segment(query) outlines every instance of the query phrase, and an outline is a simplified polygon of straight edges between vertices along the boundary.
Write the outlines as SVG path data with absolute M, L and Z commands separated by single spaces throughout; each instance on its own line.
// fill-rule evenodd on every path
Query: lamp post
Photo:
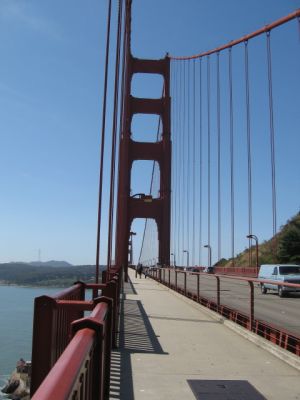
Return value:
M 256 248 L 256 273 L 258 277 L 259 266 L 258 253 L 258 239 L 256 235 L 250 234 L 251 235 L 247 235 L 248 240 L 249 239 L 251 239 L 255 240 Z
M 187 254 L 187 270 L 189 267 L 189 251 L 187 250 L 182 250 L 184 251 L 182 252 Z
M 211 266 L 212 262 L 212 251 L 211 246 L 207 244 L 208 245 L 204 245 L 204 248 L 208 248 L 208 272 L 211 272 L 212 264 Z

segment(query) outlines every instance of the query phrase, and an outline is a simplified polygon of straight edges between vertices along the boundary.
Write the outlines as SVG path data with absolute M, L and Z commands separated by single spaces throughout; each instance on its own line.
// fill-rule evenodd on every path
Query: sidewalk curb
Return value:
M 162 286 L 171 293 L 175 296 L 178 297 L 188 304 L 195 308 L 197 308 L 202 311 L 208 315 L 213 319 L 223 324 L 230 329 L 241 336 L 255 344 L 257 346 L 270 353 L 281 360 L 288 364 L 294 368 L 300 371 L 300 357 L 297 356 L 282 348 L 259 336 L 252 332 L 237 324 L 232 321 L 226 319 L 217 313 L 175 291 L 160 283 L 155 281 L 158 285 Z

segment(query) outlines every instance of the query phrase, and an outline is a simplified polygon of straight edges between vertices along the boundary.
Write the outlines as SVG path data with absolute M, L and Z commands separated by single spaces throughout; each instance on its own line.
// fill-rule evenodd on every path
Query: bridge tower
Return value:
M 123 111 L 122 128 L 119 153 L 119 170 L 117 216 L 116 249 L 116 264 L 124 267 L 127 271 L 128 259 L 128 245 L 130 238 L 130 228 L 134 218 L 152 218 L 157 222 L 158 236 L 158 253 L 159 263 L 169 265 L 170 259 L 170 223 L 171 193 L 171 165 L 170 98 L 170 60 L 167 55 L 164 59 L 156 60 L 139 59 L 132 56 L 130 46 L 130 21 L 131 1 L 127 1 L 127 46 L 125 60 L 125 85 L 123 95 Z M 141 197 L 139 198 L 131 197 L 130 191 L 131 185 L 131 173 L 132 165 L 135 160 L 152 160 L 158 162 L 160 170 L 160 197 L 151 199 Z M 131 137 L 131 124 L 134 114 L 155 114 L 160 116 L 162 124 L 162 135 L 160 140 L 154 143 L 134 141 Z M 163 77 L 164 85 L 164 92 L 161 98 L 157 99 L 143 98 L 138 98 L 131 95 L 131 83 L 133 75 L 138 73 L 149 74 L 159 74 Z

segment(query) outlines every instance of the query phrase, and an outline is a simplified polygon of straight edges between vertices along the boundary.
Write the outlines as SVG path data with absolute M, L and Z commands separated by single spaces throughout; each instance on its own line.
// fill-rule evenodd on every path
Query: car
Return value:
M 291 283 L 300 284 L 300 265 L 290 264 L 264 264 L 266 265 L 261 265 L 258 276 L 259 279 Z M 287 294 L 292 292 L 296 292 L 300 293 L 300 288 L 289 287 L 285 286 L 262 282 L 260 285 L 262 294 L 266 294 L 268 290 L 273 290 L 277 291 L 279 296 L 283 297 Z

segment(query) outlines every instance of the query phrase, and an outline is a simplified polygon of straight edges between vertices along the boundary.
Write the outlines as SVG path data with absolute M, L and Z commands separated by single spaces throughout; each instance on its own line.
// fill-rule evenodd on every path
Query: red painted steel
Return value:
M 119 170 L 117 212 L 116 253 L 116 264 L 123 267 L 127 272 L 128 264 L 128 251 L 129 235 L 132 222 L 135 218 L 152 218 L 156 221 L 158 230 L 158 244 L 159 260 L 161 264 L 169 265 L 170 257 L 170 239 L 171 175 L 170 104 L 170 61 L 169 57 L 159 60 L 143 60 L 132 57 L 130 43 L 131 21 L 131 2 L 127 1 L 126 31 L 127 37 L 126 43 L 125 82 L 123 105 L 124 103 L 122 130 L 119 152 Z M 144 200 L 130 197 L 131 179 L 131 170 L 134 160 L 152 160 L 158 162 L 160 169 L 160 197 L 149 202 Z M 138 142 L 131 140 L 131 124 L 134 114 L 155 114 L 160 116 L 162 123 L 162 136 L 160 141 L 156 143 Z M 158 99 L 143 98 L 137 98 L 131 95 L 131 84 L 132 78 L 135 73 L 160 74 L 164 79 L 164 92 L 162 97 Z
M 254 283 L 271 283 L 280 286 L 295 287 L 300 288 L 300 284 L 285 283 L 248 277 L 241 277 L 233 276 L 186 272 L 181 270 L 174 270 L 174 268 L 169 270 L 175 272 L 175 284 L 169 283 L 169 281 L 158 279 L 160 269 L 149 270 L 149 276 L 163 284 L 193 300 L 216 312 L 249 330 L 283 348 L 295 354 L 300 356 L 300 338 L 284 329 L 267 322 L 255 319 L 254 314 L 255 299 L 254 298 Z M 220 298 L 221 284 L 219 283 L 221 278 L 223 279 L 240 281 L 248 283 L 250 288 L 249 295 L 249 314 L 247 315 L 238 310 L 233 309 L 220 303 Z M 200 295 L 200 291 L 199 284 L 201 275 L 205 275 L 217 280 L 217 302 L 206 298 Z M 197 289 L 196 293 L 189 291 L 186 282 L 186 275 L 195 276 L 197 280 Z M 184 274 L 184 280 L 183 287 L 178 286 L 177 277 L 178 274 Z
M 104 297 L 112 299 L 111 309 L 112 307 L 112 346 L 116 346 L 116 338 L 118 327 L 119 302 L 122 276 L 121 272 L 117 275 L 114 270 L 108 277 L 114 277 L 105 284 L 90 284 L 78 283 L 71 288 L 65 290 L 52 297 L 48 296 L 42 296 L 35 299 L 32 353 L 32 366 L 31 393 L 33 395 L 57 360 L 63 352 L 70 341 L 71 337 L 71 326 L 72 322 L 83 317 L 83 312 L 93 310 L 99 301 L 99 298 L 94 298 L 93 301 L 84 301 L 84 294 L 86 289 L 93 289 L 97 294 L 100 289 Z
M 270 24 L 266 25 L 262 28 L 257 30 L 238 39 L 231 41 L 228 43 L 211 50 L 194 55 L 190 56 L 184 56 L 180 57 L 174 56 L 170 56 L 170 59 L 175 60 L 185 60 L 194 59 L 211 55 L 232 47 L 241 43 L 246 42 L 251 39 L 264 33 L 270 32 L 271 30 L 292 20 L 300 17 L 300 8 L 292 13 Z
M 61 308 L 59 310 L 56 305 L 56 301 L 63 300 L 84 300 L 84 284 L 79 283 L 53 296 L 42 296 L 35 299 L 34 308 L 33 338 L 32 343 L 32 366 L 31 393 L 34 393 L 64 349 L 69 341 L 70 327 L 71 322 L 83 316 L 83 310 L 73 309 L 66 310 Z
M 215 266 L 214 268 L 214 272 L 218 274 L 227 275 L 234 275 L 241 276 L 256 277 L 257 275 L 256 268 L 246 267 L 223 267 Z
M 91 316 L 74 322 L 73 325 L 75 332 L 74 336 L 58 360 L 32 398 L 32 400 L 65 400 L 69 399 L 88 400 L 97 400 L 108 399 L 109 391 L 109 376 L 105 376 L 109 371 L 110 367 L 111 335 L 111 321 L 110 317 L 111 307 L 110 300 L 105 299 L 96 306 Z

